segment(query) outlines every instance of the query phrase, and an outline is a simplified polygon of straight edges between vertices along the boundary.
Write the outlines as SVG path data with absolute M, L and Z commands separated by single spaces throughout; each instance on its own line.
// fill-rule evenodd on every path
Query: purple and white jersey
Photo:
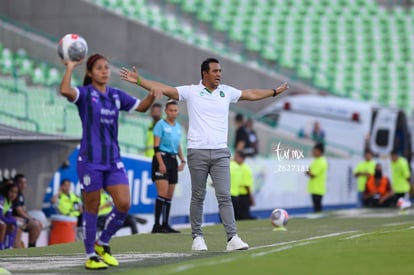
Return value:
M 104 164 L 112 163 L 120 160 L 120 151 L 118 141 L 118 121 L 119 111 L 134 111 L 139 104 L 140 100 L 127 94 L 120 90 L 107 86 L 106 93 L 99 92 L 91 85 L 76 87 L 77 93 L 76 99 L 72 102 L 77 105 L 79 114 L 82 124 L 82 136 L 79 154 L 79 159 L 88 162 Z

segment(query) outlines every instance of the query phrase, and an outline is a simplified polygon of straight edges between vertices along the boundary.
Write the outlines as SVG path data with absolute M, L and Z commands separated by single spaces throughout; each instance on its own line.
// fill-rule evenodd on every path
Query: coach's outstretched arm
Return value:
M 123 67 L 120 71 L 120 77 L 122 80 L 130 82 L 136 84 L 149 91 L 156 90 L 161 90 L 164 95 L 172 99 L 177 100 L 179 99 L 178 92 L 178 90 L 174 87 L 169 86 L 165 84 L 159 82 L 146 79 L 139 75 L 139 74 L 134 66 L 131 71 L 126 68 Z
M 241 96 L 239 100 L 247 100 L 252 101 L 259 100 L 270 97 L 274 97 L 282 93 L 288 89 L 288 84 L 289 83 L 285 82 L 284 83 L 275 89 L 252 89 L 242 90 L 242 92 Z

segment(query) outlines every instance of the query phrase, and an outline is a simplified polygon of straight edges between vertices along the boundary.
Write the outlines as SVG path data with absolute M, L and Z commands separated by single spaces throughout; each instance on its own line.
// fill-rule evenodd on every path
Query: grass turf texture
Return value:
M 120 267 L 99 271 L 87 271 L 82 267 L 85 260 L 82 242 L 38 248 L 0 251 L 0 266 L 18 274 L 48 273 L 107 274 L 267 274 L 410 274 L 414 272 L 412 257 L 414 242 L 414 221 L 412 215 L 400 216 L 394 210 L 395 215 L 360 217 L 342 217 L 331 213 L 329 217 L 317 219 L 294 218 L 290 220 L 286 232 L 274 232 L 268 220 L 238 222 L 239 234 L 252 248 L 247 251 L 225 253 L 226 240 L 222 225 L 204 227 L 205 237 L 209 250 L 205 252 L 192 252 L 190 230 L 183 230 L 183 234 L 145 234 L 114 238 L 111 242 L 112 253 L 120 260 Z M 378 214 L 384 213 L 377 210 Z

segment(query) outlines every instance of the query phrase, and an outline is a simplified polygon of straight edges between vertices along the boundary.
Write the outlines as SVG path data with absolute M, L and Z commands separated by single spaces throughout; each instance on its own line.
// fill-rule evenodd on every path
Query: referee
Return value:
M 184 158 L 180 144 L 181 136 L 181 125 L 175 121 L 179 112 L 177 102 L 173 100 L 169 100 L 165 107 L 166 119 L 160 120 L 156 123 L 153 130 L 154 136 L 154 150 L 155 154 L 152 161 L 152 179 L 156 185 L 158 195 L 155 203 L 154 224 L 152 231 L 152 233 L 181 233 L 173 228 L 168 224 L 172 198 L 178 179 L 178 171 L 182 171 L 186 162 Z M 178 165 L 177 158 L 177 153 L 180 159 L 180 165 Z M 160 223 L 160 218 L 162 215 L 162 223 Z
M 203 214 L 203 207 L 206 194 L 206 180 L 209 174 L 212 178 L 219 207 L 220 215 L 226 232 L 227 242 L 226 250 L 230 251 L 248 249 L 248 245 L 238 235 L 230 193 L 230 153 L 227 142 L 228 136 L 228 121 L 230 104 L 243 100 L 254 101 L 276 96 L 288 89 L 288 84 L 284 83 L 278 87 L 271 89 L 254 89 L 240 90 L 230 86 L 221 84 L 222 70 L 218 60 L 214 58 L 208 58 L 201 63 L 201 81 L 197 84 L 173 87 L 141 77 L 134 67 L 132 71 L 124 68 L 119 72 L 122 80 L 134 83 L 150 91 L 161 90 L 164 95 L 176 100 L 185 101 L 188 110 L 189 126 L 187 141 L 189 167 L 191 178 L 192 191 L 190 209 L 190 218 L 193 238 L 192 249 L 198 251 L 207 249 L 202 230 Z

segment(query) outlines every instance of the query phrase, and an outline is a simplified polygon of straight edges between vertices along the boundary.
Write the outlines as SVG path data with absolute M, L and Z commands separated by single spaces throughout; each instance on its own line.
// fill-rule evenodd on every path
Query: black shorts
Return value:
M 160 180 L 166 180 L 171 184 L 176 184 L 178 181 L 178 164 L 177 160 L 176 155 L 164 154 L 162 158 L 167 170 L 166 174 L 161 174 L 159 171 L 159 164 L 157 159 L 155 155 L 153 158 L 152 163 L 152 179 L 153 181 Z

